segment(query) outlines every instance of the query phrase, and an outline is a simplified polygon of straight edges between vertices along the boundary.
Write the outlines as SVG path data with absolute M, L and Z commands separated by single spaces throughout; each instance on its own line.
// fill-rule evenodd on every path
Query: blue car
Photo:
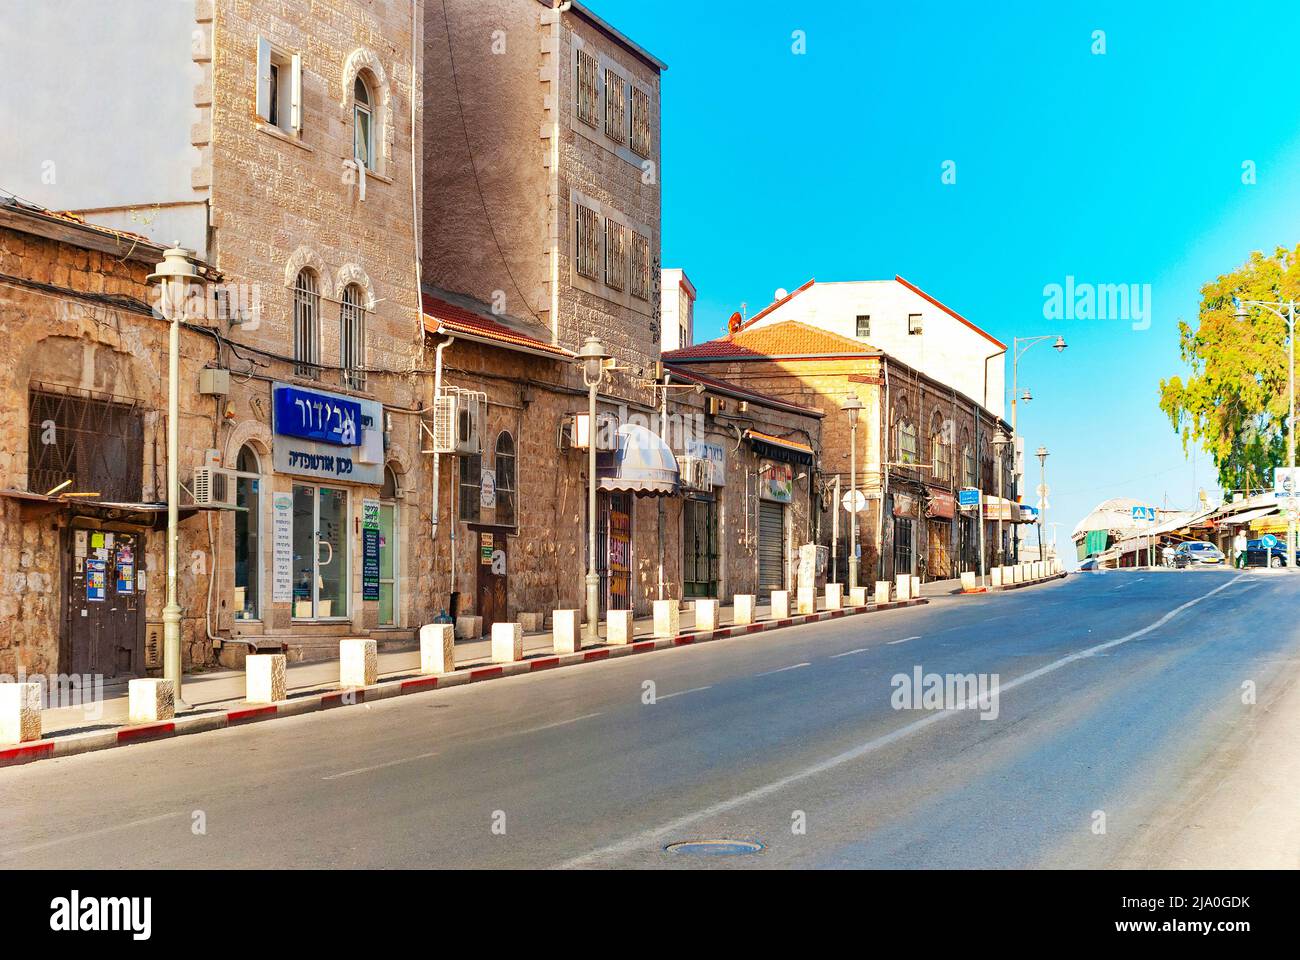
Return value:
M 1258 539 L 1248 541 L 1245 560 L 1245 566 L 1250 567 L 1260 567 L 1281 568 L 1286 565 L 1286 556 L 1284 546 L 1273 537 L 1268 540 Z M 1300 550 L 1297 550 L 1297 562 L 1300 563 Z

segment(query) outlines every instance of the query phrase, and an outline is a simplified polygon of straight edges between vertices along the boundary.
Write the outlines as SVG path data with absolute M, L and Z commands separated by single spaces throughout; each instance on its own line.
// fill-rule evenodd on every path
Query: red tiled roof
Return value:
M 733 359 L 750 360 L 769 359 L 777 357 L 836 357 L 846 355 L 874 355 L 881 352 L 871 345 L 799 322 L 791 320 L 751 329 L 743 329 L 720 338 L 664 354 L 664 362 Z
M 422 296 L 425 330 L 433 334 L 460 335 L 497 344 L 507 349 L 519 349 L 551 355 L 558 359 L 570 359 L 575 356 L 571 351 L 508 327 L 495 320 L 425 293 Z

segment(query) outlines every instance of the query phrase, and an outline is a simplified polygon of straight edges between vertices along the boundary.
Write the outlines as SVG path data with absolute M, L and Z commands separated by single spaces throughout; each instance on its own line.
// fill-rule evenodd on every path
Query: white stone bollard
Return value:
M 520 662 L 524 656 L 523 634 L 522 624 L 517 622 L 500 622 L 493 624 L 491 638 L 491 654 L 493 662 L 502 663 Z
M 866 606 L 868 602 L 867 595 L 867 587 L 851 587 L 849 593 L 849 605 L 856 608 Z
M 653 636 L 659 639 L 677 637 L 680 632 L 680 615 L 679 602 L 674 599 L 653 601 Z
M 524 612 L 519 614 L 519 621 L 525 633 L 534 633 L 543 631 L 545 626 L 545 618 L 544 613 L 536 612 Z
M 340 686 L 345 688 L 368 686 L 377 682 L 378 676 L 377 644 L 375 640 L 363 638 L 348 638 L 340 641 Z
M 733 622 L 737 625 L 748 625 L 755 623 L 756 609 L 756 595 L 734 595 L 733 600 Z
M 130 679 L 128 686 L 128 723 L 133 724 L 151 723 L 172 720 L 175 714 L 173 683 L 170 679 Z
M 796 595 L 796 605 L 797 613 L 801 615 L 812 614 L 816 612 L 816 592 L 815 587 L 798 587 Z
M 789 595 L 788 591 L 782 590 L 778 590 L 771 593 L 770 604 L 771 609 L 770 613 L 771 619 L 784 619 L 790 617 L 790 610 Z
M 552 628 L 554 652 L 567 654 L 579 652 L 582 646 L 581 629 L 581 615 L 580 610 L 572 609 L 553 610 L 552 623 Z
M 897 575 L 896 582 L 896 593 L 898 601 L 904 601 L 910 599 L 911 576 L 906 574 Z
M 40 685 L 36 683 L 2 682 L 0 686 L 0 745 L 16 744 L 41 739 L 41 704 Z
M 287 677 L 286 673 L 287 657 L 282 654 L 251 654 L 246 657 L 245 665 L 246 681 L 246 701 L 250 703 L 267 704 L 287 700 Z
M 843 604 L 843 588 L 841 584 L 835 583 L 827 583 L 825 589 L 825 608 L 829 611 L 840 610 Z
M 454 624 L 428 624 L 421 627 L 420 636 L 420 673 L 425 674 L 452 673 L 455 669 L 454 642 Z
M 720 603 L 717 599 L 702 599 L 695 599 L 695 630 L 700 631 L 713 631 L 718 628 Z
M 607 615 L 607 625 L 606 640 L 608 644 L 626 645 L 633 642 L 634 632 L 633 610 L 608 610 Z
M 974 571 L 962 571 L 960 575 L 962 590 L 967 592 L 971 592 L 976 590 L 978 586 L 977 575 Z
M 479 616 L 466 615 L 457 617 L 455 623 L 455 637 L 461 639 L 479 639 L 483 633 L 483 618 Z
M 990 582 L 992 587 L 1000 587 L 1004 585 L 1004 576 L 1005 568 L 1000 566 L 991 568 L 990 575 Z
M 915 575 L 911 577 L 910 595 L 910 599 L 919 599 L 921 596 L 921 578 Z
M 875 582 L 874 598 L 877 605 L 886 604 L 890 602 L 891 598 L 892 586 L 889 581 L 882 580 Z

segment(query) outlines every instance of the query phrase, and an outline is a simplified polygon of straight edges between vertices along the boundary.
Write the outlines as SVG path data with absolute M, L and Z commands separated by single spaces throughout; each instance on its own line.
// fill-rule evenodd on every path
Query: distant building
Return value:
M 694 305 L 696 298 L 696 289 L 683 270 L 678 268 L 670 268 L 662 270 L 661 297 L 662 307 L 661 348 L 664 353 L 692 346 L 694 340 Z

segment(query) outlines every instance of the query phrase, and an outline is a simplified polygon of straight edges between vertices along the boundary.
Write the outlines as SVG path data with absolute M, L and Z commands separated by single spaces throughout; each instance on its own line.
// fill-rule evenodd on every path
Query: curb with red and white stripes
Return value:
M 0 748 L 0 767 L 102 750 L 316 712 L 482 681 L 519 675 L 735 637 L 878 611 L 927 604 L 927 599 L 919 598 L 794 616 L 720 628 L 710 631 L 681 633 L 674 637 L 641 640 L 625 645 L 609 645 L 569 654 L 540 654 L 521 661 L 471 667 L 451 673 L 394 679 L 366 686 L 310 694 L 271 704 L 251 704 L 180 717 L 170 721 L 61 736 Z
M 1069 575 L 1067 571 L 1049 576 L 1029 581 L 995 586 L 991 585 L 970 590 L 959 591 L 964 595 L 1000 592 L 1038 585 L 1065 578 Z

